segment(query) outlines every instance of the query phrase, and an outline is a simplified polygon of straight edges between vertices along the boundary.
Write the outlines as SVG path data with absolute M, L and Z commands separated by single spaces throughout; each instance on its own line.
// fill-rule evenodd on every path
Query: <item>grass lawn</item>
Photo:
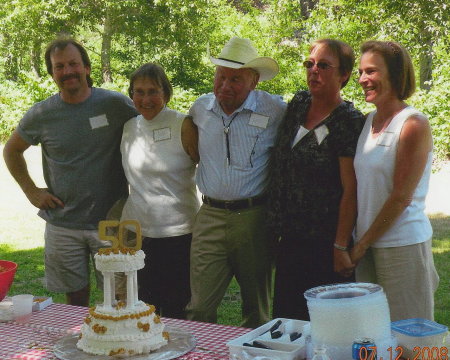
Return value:
M 37 296 L 52 296 L 54 302 L 65 303 L 65 295 L 47 292 L 43 286 L 44 268 L 44 243 L 43 239 L 44 221 L 36 215 L 36 210 L 28 201 L 5 168 L 3 160 L 0 160 L 0 197 L 1 201 L 0 212 L 0 228 L 2 229 L 0 239 L 0 259 L 14 261 L 19 264 L 15 279 L 8 295 L 24 293 L 30 293 Z M 441 214 L 430 215 L 434 231 L 433 244 L 434 259 L 440 278 L 440 283 L 435 297 L 436 301 L 435 308 L 435 321 L 450 327 L 450 216 Z M 239 288 L 233 279 L 219 309 L 218 320 L 220 324 L 239 325 L 241 320 Z M 44 186 L 40 168 L 40 162 L 33 158 L 29 163 L 30 172 L 38 184 Z M 94 304 L 102 301 L 101 291 L 93 290 L 90 303 Z M 30 156 L 25 151 L 25 157 Z M 93 279 L 92 284 L 96 284 Z

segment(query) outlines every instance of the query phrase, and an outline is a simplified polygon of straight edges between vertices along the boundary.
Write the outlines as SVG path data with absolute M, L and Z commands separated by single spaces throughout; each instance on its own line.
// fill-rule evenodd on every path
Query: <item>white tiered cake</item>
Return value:
M 113 246 L 113 248 L 101 249 L 95 256 L 96 268 L 103 273 L 104 281 L 104 304 L 91 308 L 81 328 L 81 336 L 77 343 L 78 348 L 88 353 L 98 355 L 116 355 L 129 356 L 139 354 L 145 354 L 155 350 L 167 344 L 168 340 L 168 333 L 164 331 L 164 325 L 156 313 L 153 305 L 146 304 L 138 299 L 137 282 L 137 270 L 144 268 L 145 253 L 141 250 Z M 124 272 L 127 278 L 127 300 L 116 302 L 114 298 L 115 292 L 115 272 Z M 112 224 L 104 221 L 103 228 Z M 142 242 L 138 241 L 139 247 Z

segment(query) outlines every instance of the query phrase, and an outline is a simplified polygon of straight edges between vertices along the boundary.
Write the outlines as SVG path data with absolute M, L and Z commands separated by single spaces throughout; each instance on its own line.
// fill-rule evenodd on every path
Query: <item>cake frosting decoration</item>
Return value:
M 99 235 L 101 239 L 112 241 L 112 247 L 102 249 L 94 256 L 96 268 L 102 272 L 104 280 L 104 303 L 91 308 L 81 327 L 81 336 L 77 343 L 78 348 L 90 354 L 116 356 L 128 356 L 149 353 L 167 344 L 169 337 L 160 318 L 155 312 L 155 306 L 143 302 L 138 299 L 137 270 L 144 267 L 145 254 L 140 248 L 142 243 L 141 239 L 137 241 L 137 245 L 133 248 L 123 247 L 122 229 L 126 226 L 134 226 L 138 237 L 141 238 L 140 226 L 137 221 L 128 220 L 124 222 L 112 221 L 103 221 L 99 223 Z M 115 301 L 115 272 L 124 272 L 127 278 L 127 294 L 126 301 Z M 118 238 L 106 234 L 106 227 L 119 227 Z

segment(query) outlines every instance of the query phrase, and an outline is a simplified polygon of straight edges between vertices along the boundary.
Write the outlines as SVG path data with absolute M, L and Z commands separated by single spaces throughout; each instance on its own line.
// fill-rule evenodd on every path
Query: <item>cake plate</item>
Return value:
M 53 351 L 54 355 L 59 359 L 64 360 L 108 360 L 124 358 L 132 360 L 167 360 L 174 359 L 183 355 L 194 349 L 196 345 L 196 339 L 192 333 L 185 329 L 177 328 L 166 326 L 166 329 L 169 333 L 170 339 L 168 344 L 148 354 L 128 356 L 119 355 L 115 356 L 99 355 L 92 355 L 84 352 L 76 347 L 76 344 L 79 338 L 79 334 L 68 335 L 58 340 L 54 346 Z

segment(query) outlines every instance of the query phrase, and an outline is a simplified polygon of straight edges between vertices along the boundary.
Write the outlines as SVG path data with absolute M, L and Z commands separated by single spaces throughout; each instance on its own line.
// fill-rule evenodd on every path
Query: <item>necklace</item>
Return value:
M 306 129 L 311 130 L 318 126 L 321 123 L 326 119 L 344 102 L 341 98 L 339 100 L 335 102 L 333 106 L 329 109 L 331 110 L 324 115 L 323 114 L 323 107 L 320 107 L 320 105 L 313 106 L 312 102 L 311 105 L 307 113 L 307 118 L 304 124 L 303 125 Z M 313 108 L 316 109 L 319 107 L 319 111 L 317 110 L 314 111 Z M 315 114 L 316 115 L 311 115 L 312 110 Z M 317 113 L 321 115 L 317 116 Z
M 372 134 L 376 134 L 380 133 L 386 129 L 391 122 L 393 118 L 397 115 L 398 112 L 395 112 L 393 115 L 385 119 L 380 121 L 381 120 L 376 119 L 376 116 L 374 117 L 372 122 L 372 126 L 371 131 L 372 129 Z
M 372 134 L 376 135 L 377 134 L 383 131 L 388 127 L 391 122 L 395 117 L 398 114 L 407 106 L 403 103 L 398 107 L 394 110 L 390 112 L 391 116 L 386 116 L 385 118 L 380 120 L 381 115 L 378 111 L 375 115 L 372 120 L 372 129 L 371 127 Z
M 230 166 L 231 158 L 230 148 L 230 144 L 229 135 L 230 127 L 233 121 L 238 114 L 237 111 L 232 117 L 227 125 L 225 124 L 225 120 L 223 116 L 222 117 L 222 122 L 224 127 L 224 131 L 226 143 L 227 151 L 227 165 Z
M 371 127 L 372 134 L 377 134 L 379 133 L 386 128 L 388 123 L 389 124 L 392 119 L 392 117 L 382 122 L 375 123 L 375 118 L 372 123 L 372 129 Z

